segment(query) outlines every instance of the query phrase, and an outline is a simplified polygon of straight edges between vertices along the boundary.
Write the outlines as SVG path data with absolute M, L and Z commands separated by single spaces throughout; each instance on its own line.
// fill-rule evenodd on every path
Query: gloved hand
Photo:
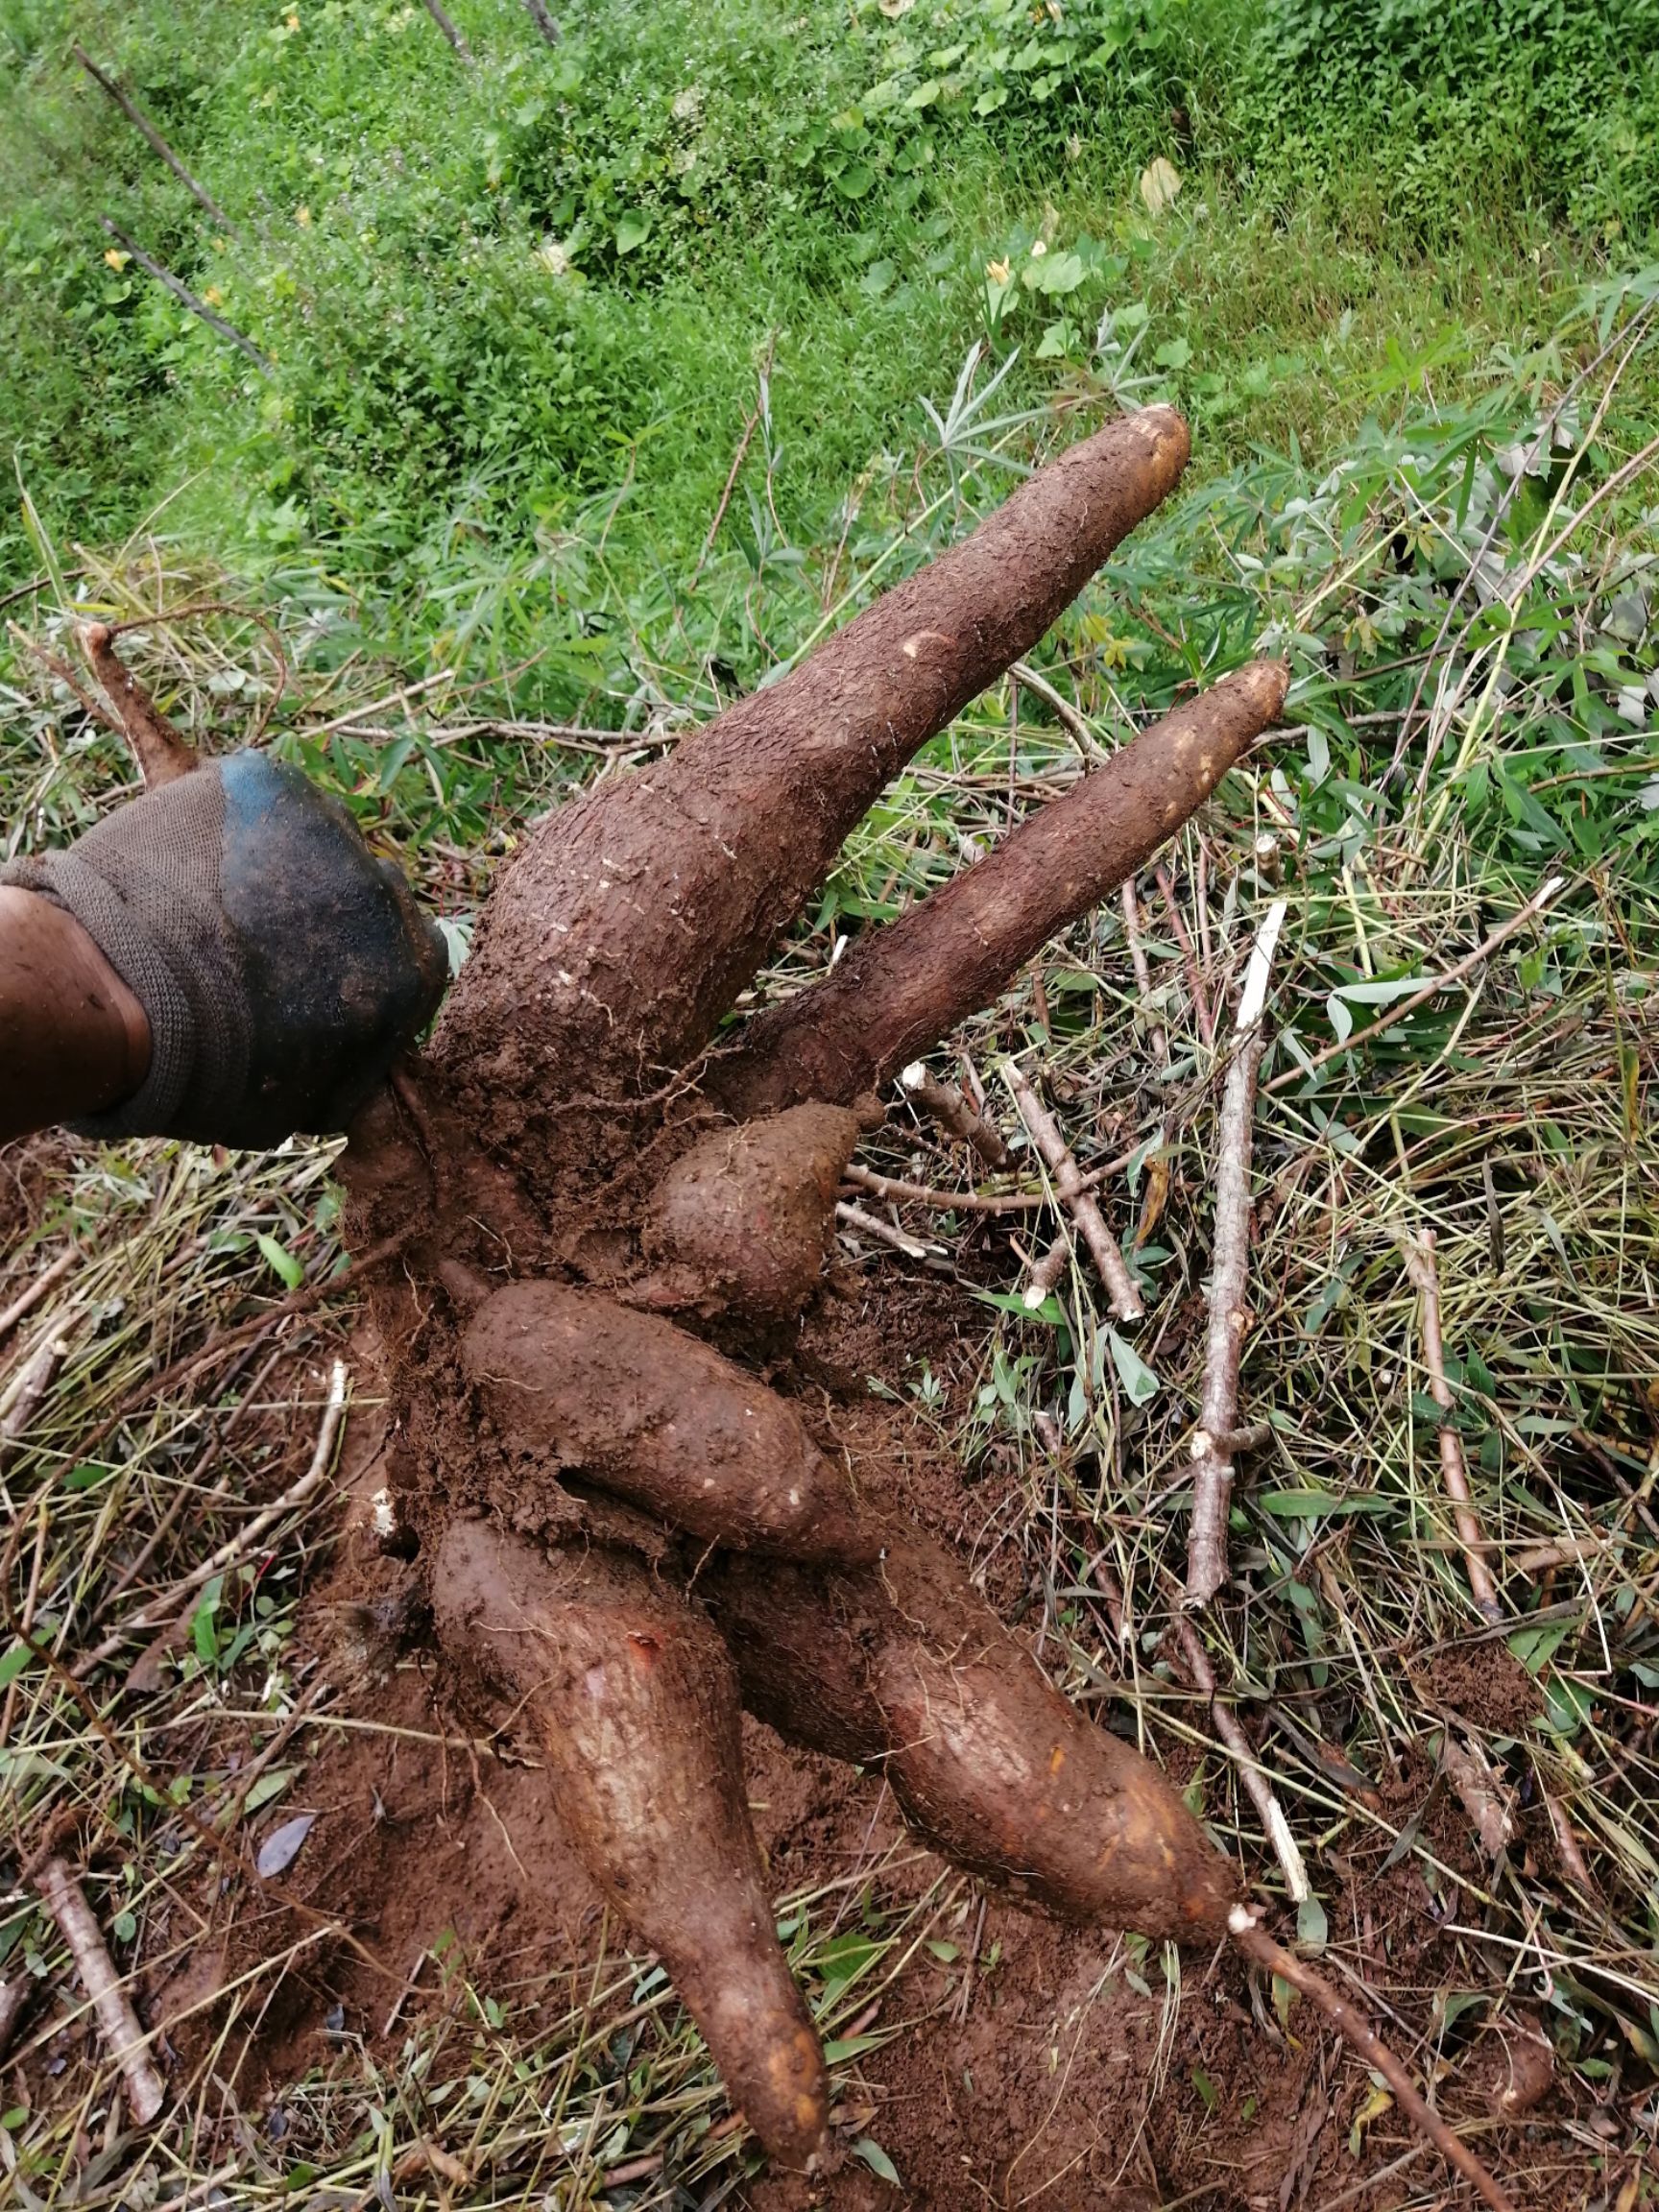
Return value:
M 269 1147 L 294 1132 L 338 1132 L 436 1010 L 449 973 L 442 932 L 420 909 L 401 872 L 370 854 L 347 809 L 287 765 L 251 750 L 211 761 L 118 809 L 68 848 L 0 868 L 0 880 L 49 898 L 78 921 L 145 1008 L 153 1039 L 150 1068 L 143 1085 L 124 1105 L 74 1126 L 93 1137 L 164 1135 L 244 1147 Z

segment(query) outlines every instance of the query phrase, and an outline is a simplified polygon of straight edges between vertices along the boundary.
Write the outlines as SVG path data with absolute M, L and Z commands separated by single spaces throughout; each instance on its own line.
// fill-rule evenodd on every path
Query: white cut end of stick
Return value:
M 1277 1797 L 1269 1794 L 1264 1810 L 1268 1838 L 1284 1872 L 1291 1901 L 1299 1906 L 1311 1895 L 1311 1888 L 1300 1850 Z
M 914 1061 L 903 1068 L 900 1072 L 898 1080 L 902 1088 L 907 1091 L 913 1091 L 923 1086 L 926 1080 L 926 1071 L 924 1062 Z
M 374 1492 L 371 1501 L 373 1531 L 377 1538 L 388 1540 L 397 1533 L 397 1521 L 389 1490 L 384 1485 Z
M 1264 1011 L 1268 983 L 1277 942 L 1287 910 L 1288 901 L 1280 898 L 1271 904 L 1257 933 L 1248 964 L 1236 1024 L 1236 1033 L 1242 1034 L 1255 1026 Z
M 1255 1913 L 1244 1904 L 1235 1904 L 1230 1910 L 1228 1917 L 1229 1932 L 1237 1936 L 1249 1933 L 1255 1929 L 1258 1923 Z

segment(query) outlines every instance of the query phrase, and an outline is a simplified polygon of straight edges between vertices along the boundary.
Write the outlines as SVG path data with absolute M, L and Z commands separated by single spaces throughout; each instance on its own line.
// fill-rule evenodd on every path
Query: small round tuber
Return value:
M 728 1313 L 756 1324 L 781 1322 L 799 1313 L 812 1295 L 824 1265 L 839 1181 L 859 1137 L 858 1118 L 848 1108 L 809 1103 L 703 1138 L 675 1163 L 651 1195 L 641 1238 L 661 1290 L 706 1314 Z

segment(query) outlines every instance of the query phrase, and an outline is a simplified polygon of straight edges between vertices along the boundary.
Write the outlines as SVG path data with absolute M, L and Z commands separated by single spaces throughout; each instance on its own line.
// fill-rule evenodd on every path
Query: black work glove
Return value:
M 162 1135 L 242 1147 L 267 1147 L 297 1132 L 338 1132 L 436 1010 L 449 973 L 442 931 L 420 910 L 400 871 L 372 856 L 344 805 L 319 792 L 298 770 L 250 750 L 209 762 L 120 808 L 67 848 L 0 868 L 0 880 L 44 896 L 74 916 L 143 1005 L 153 1037 L 149 1072 L 137 1094 L 117 1108 L 73 1126 L 95 1138 Z

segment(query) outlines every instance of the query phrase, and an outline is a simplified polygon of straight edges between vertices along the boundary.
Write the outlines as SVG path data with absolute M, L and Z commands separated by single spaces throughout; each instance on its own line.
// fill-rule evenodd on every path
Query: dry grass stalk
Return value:
M 271 1529 L 308 1502 L 329 1473 L 348 1401 L 349 1376 L 343 1360 L 334 1359 L 325 1408 L 312 1456 L 304 1473 L 271 1504 L 253 1516 L 231 1537 L 161 1594 L 124 1621 L 120 1628 L 79 1663 L 76 1671 L 83 1675 L 109 1661 L 135 1633 L 172 1623 L 182 1606 L 210 1579 L 241 1562 Z
M 1142 1318 L 1145 1308 L 1120 1252 L 1058 1125 L 1018 1066 L 1010 1060 L 1003 1065 L 1002 1075 L 1037 1151 L 1054 1178 L 1056 1192 L 1070 1214 L 1105 1285 L 1114 1314 L 1120 1322 Z
M 164 2080 L 147 2054 L 148 2040 L 126 1994 L 84 1894 L 64 1860 L 54 1855 L 40 1865 L 35 1877 L 42 1899 L 67 1944 L 113 2063 L 121 2073 L 134 2121 L 143 2128 L 155 2120 L 167 2101 Z
M 1502 1623 L 1506 1615 L 1485 1559 L 1485 1541 L 1480 1519 L 1473 1503 L 1459 1436 L 1454 1421 L 1455 1403 L 1445 1371 L 1434 1232 L 1427 1229 L 1417 1240 L 1403 1245 L 1407 1272 L 1420 1292 L 1423 1360 L 1431 1396 L 1444 1416 L 1437 1431 L 1444 1487 L 1453 1503 L 1455 1525 L 1464 1551 L 1467 1577 L 1476 1608 L 1490 1624 Z
M 1121 887 L 1120 903 L 1126 939 L 1147 1032 L 1148 1048 L 1155 1063 L 1162 1068 L 1169 1063 L 1166 1032 L 1150 1011 L 1153 994 L 1149 966 L 1141 932 L 1138 903 L 1133 879 L 1127 879 Z

